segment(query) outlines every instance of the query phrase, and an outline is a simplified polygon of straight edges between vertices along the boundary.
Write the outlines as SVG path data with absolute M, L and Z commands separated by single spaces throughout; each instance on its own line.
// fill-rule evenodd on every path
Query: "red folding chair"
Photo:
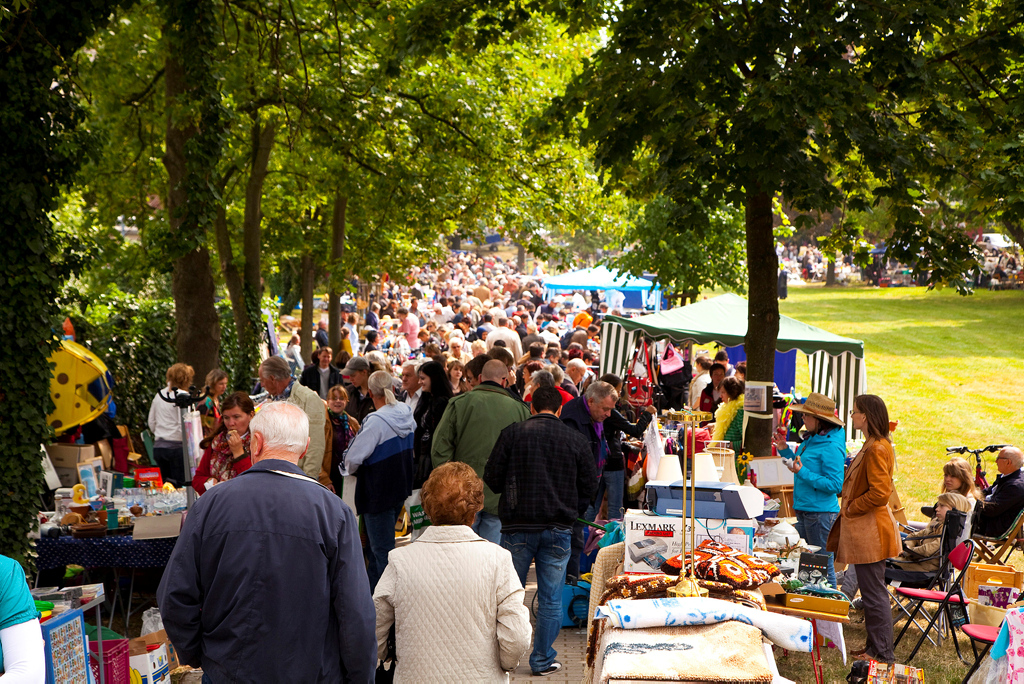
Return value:
M 972 675 L 977 671 L 982 660 L 988 653 L 998 636 L 1000 628 L 986 625 L 972 624 L 968 623 L 961 626 L 961 631 L 970 638 L 975 661 L 962 681 L 962 684 L 967 684 Z M 986 645 L 979 656 L 977 648 L 979 642 Z
M 954 625 L 955 621 L 950 609 L 950 605 L 959 605 L 966 612 L 967 601 L 962 588 L 962 581 L 974 555 L 974 541 L 966 540 L 950 552 L 944 562 L 952 565 L 958 572 L 948 591 L 923 589 L 916 589 L 900 587 L 895 590 L 898 595 L 909 600 L 915 604 L 906 623 L 894 643 L 894 648 L 897 646 L 916 616 L 922 609 L 924 603 L 939 603 L 928 624 L 922 632 L 922 636 L 905 662 L 909 665 L 940 616 L 944 614 L 949 625 Z M 953 642 L 960 661 L 967 662 L 961 653 L 958 642 L 954 634 Z

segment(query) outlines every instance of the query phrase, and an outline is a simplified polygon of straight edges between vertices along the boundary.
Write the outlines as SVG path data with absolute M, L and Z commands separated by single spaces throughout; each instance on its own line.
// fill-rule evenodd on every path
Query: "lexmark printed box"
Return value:
M 680 553 L 684 523 L 684 519 L 677 516 L 665 516 L 651 515 L 639 510 L 626 510 L 623 522 L 626 546 L 624 568 L 625 573 L 644 573 L 661 572 L 660 567 L 665 560 Z
M 623 521 L 626 549 L 624 567 L 625 573 L 645 573 L 660 572 L 661 565 L 666 559 L 680 554 L 684 546 L 684 529 L 686 535 L 685 548 L 689 549 L 690 541 L 689 520 L 676 516 L 660 516 L 637 510 L 627 510 Z M 698 547 L 703 540 L 710 539 L 744 553 L 751 553 L 756 522 L 749 520 L 723 520 L 696 518 L 695 543 Z

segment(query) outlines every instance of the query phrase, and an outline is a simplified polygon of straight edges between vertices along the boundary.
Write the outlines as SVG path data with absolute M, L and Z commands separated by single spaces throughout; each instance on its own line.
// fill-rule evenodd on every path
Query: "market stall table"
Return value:
M 135 574 L 131 574 L 127 606 L 120 592 L 120 570 L 163 568 L 167 565 L 177 538 L 135 539 L 130 535 L 110 535 L 102 537 L 77 539 L 68 535 L 55 538 L 43 537 L 37 541 L 37 566 L 39 570 L 53 570 L 70 564 L 79 565 L 85 568 L 109 568 L 114 571 L 115 589 L 110 607 L 111 621 L 119 599 L 125 609 L 125 624 L 131 615 L 131 599 L 134 588 Z M 38 573 L 36 579 L 38 585 Z
M 816 620 L 820 620 L 842 624 L 850 624 L 849 616 L 832 613 L 794 608 L 772 602 L 766 596 L 766 608 L 768 612 L 811 620 L 814 647 L 811 652 L 812 662 L 816 683 L 821 684 L 823 680 L 823 667 L 821 662 L 820 645 L 818 639 L 817 625 Z

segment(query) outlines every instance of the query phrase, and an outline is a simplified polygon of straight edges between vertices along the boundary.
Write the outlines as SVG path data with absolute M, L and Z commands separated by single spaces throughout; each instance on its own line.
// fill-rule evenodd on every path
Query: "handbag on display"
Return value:
M 660 368 L 661 375 L 670 375 L 682 371 L 684 367 L 683 355 L 677 352 L 671 342 L 666 342 L 666 349 L 664 354 L 661 359 Z
M 624 383 L 624 389 L 627 403 L 631 406 L 638 408 L 644 408 L 653 404 L 653 396 L 652 367 L 648 344 L 646 338 L 641 338 L 641 342 L 634 355 L 627 378 Z M 644 376 L 638 375 L 638 365 L 640 370 L 644 372 Z

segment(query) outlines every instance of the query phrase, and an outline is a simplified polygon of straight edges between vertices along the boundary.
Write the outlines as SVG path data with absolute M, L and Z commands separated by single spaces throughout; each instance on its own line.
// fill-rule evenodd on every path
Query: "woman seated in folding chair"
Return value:
M 942 560 L 941 545 L 946 516 L 949 511 L 955 510 L 968 514 L 971 508 L 969 500 L 958 492 L 946 492 L 939 495 L 934 511 L 934 516 L 923 529 L 907 536 L 903 541 L 903 550 L 898 557 L 887 563 L 907 572 L 934 573 L 938 570 Z M 953 544 L 958 540 L 953 540 Z

